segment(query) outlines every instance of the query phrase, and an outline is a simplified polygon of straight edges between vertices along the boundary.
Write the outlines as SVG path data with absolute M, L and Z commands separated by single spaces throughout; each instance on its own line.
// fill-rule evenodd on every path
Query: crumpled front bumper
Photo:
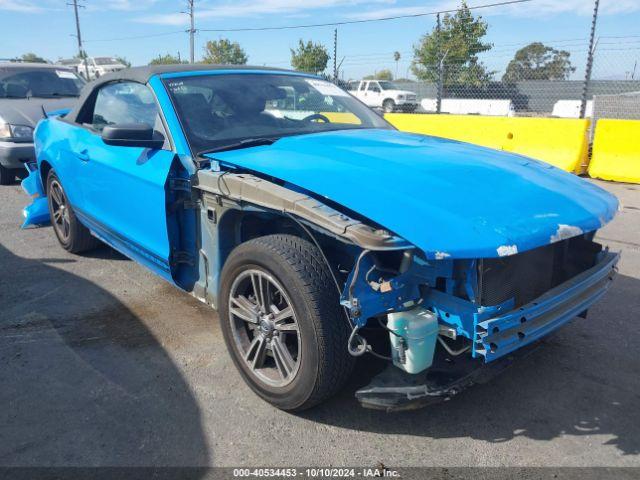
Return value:
M 29 174 L 21 183 L 23 190 L 33 199 L 31 204 L 27 206 L 23 209 L 23 213 L 24 221 L 21 228 L 39 225 L 48 225 L 50 222 L 50 218 L 47 199 L 44 190 L 37 165 L 34 161 L 26 164 Z
M 609 288 L 615 275 L 619 254 L 605 251 L 595 266 L 552 289 L 532 302 L 508 313 L 477 323 L 476 328 L 473 355 L 465 354 L 450 359 L 442 350 L 438 350 L 432 367 L 417 375 L 410 375 L 395 367 L 391 366 L 374 378 L 370 384 L 356 392 L 356 397 L 364 407 L 389 411 L 416 409 L 435 402 L 448 399 L 474 384 L 486 382 L 512 364 L 514 360 L 528 354 L 540 346 L 535 341 L 560 327 L 577 316 L 586 313 L 587 309 L 602 297 Z
M 604 295 L 609 288 L 615 275 L 619 254 L 605 251 L 596 265 L 545 293 L 534 301 L 508 313 L 486 320 L 478 322 L 475 327 L 474 357 L 482 357 L 489 362 L 508 354 L 540 338 L 563 325 L 584 312 Z

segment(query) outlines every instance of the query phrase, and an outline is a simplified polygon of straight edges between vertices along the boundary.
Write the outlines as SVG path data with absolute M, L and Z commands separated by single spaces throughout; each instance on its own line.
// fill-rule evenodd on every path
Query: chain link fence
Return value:
M 450 82 L 443 84 L 440 112 L 447 113 L 491 114 L 518 116 L 553 116 L 573 118 L 579 118 L 585 80 L 541 80 L 524 78 L 516 81 L 508 81 L 494 78 L 487 81 L 479 78 L 464 82 Z M 586 117 L 594 116 L 594 99 L 601 98 L 597 106 L 607 105 L 606 114 L 611 118 L 640 118 L 640 106 L 637 101 L 640 96 L 640 80 L 630 79 L 591 79 L 587 85 Z M 438 82 L 411 81 L 413 82 L 394 82 L 399 89 L 415 92 L 420 100 L 422 112 L 437 113 Z M 446 65 L 443 70 L 457 68 Z M 604 111 L 598 115 L 603 117 Z

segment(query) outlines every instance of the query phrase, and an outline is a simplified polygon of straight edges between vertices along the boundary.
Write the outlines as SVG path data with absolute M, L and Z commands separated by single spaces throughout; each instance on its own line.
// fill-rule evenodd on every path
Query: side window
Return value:
M 369 83 L 368 91 L 376 92 L 380 92 L 381 91 L 380 87 L 377 82 L 372 82 L 374 81 L 370 82 Z
M 369 82 L 361 82 L 360 87 L 360 91 L 365 91 L 366 89 L 367 83 Z
M 131 82 L 107 84 L 99 90 L 95 102 L 93 113 L 87 123 L 96 131 L 101 132 L 106 125 L 125 124 L 144 124 L 157 129 L 160 124 L 159 113 L 152 93 L 146 86 Z

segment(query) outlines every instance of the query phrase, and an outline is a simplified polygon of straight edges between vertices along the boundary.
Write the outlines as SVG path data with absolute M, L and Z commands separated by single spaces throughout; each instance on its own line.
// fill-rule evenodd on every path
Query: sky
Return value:
M 196 59 L 202 58 L 205 41 L 226 38 L 239 42 L 248 55 L 250 64 L 289 68 L 290 50 L 302 39 L 325 44 L 333 57 L 334 26 L 271 31 L 233 32 L 201 31 L 207 29 L 273 27 L 370 19 L 447 10 L 458 7 L 458 0 L 196 0 Z M 81 0 L 80 20 L 85 49 L 90 56 L 124 56 L 135 65 L 145 65 L 156 55 L 169 53 L 189 58 L 188 16 L 180 12 L 186 10 L 187 0 Z M 572 78 L 583 78 L 593 7 L 593 0 L 533 0 L 527 3 L 478 9 L 473 13 L 482 16 L 490 26 L 485 40 L 493 44 L 492 50 L 482 55 L 481 60 L 493 71 L 502 72 L 516 51 L 530 42 L 540 41 L 552 47 L 569 51 L 576 70 Z M 387 67 L 398 77 L 411 76 L 412 48 L 423 35 L 435 27 L 434 15 L 413 18 L 338 26 L 338 59 L 341 65 L 341 76 L 346 79 L 356 79 Z M 0 47 L 0 58 L 10 58 L 31 51 L 52 61 L 77 54 L 73 8 L 66 5 L 70 0 L 0 0 L 0 31 L 4 35 Z M 594 78 L 613 79 L 628 78 L 636 68 L 635 79 L 640 76 L 640 47 L 640 0 L 600 0 Z M 470 7 L 497 2 L 501 0 L 467 0 Z M 393 58 L 393 51 L 400 52 L 401 58 L 397 65 Z

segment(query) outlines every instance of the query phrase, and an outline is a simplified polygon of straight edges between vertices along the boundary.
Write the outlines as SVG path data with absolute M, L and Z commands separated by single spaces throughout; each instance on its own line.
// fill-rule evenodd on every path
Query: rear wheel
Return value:
M 8 169 L 0 164 L 0 185 L 8 185 L 12 184 L 15 180 L 16 175 L 15 174 L 14 170 L 10 169 Z
M 92 236 L 89 230 L 79 222 L 69 202 L 66 194 L 59 179 L 52 169 L 47 178 L 47 194 L 50 217 L 54 231 L 59 242 L 64 249 L 72 253 L 79 253 L 93 249 L 99 245 L 99 240 Z
M 226 344 L 236 366 L 247 383 L 259 396 L 283 410 L 298 411 L 314 406 L 337 392 L 348 378 L 353 366 L 353 358 L 346 352 L 349 329 L 329 270 L 316 247 L 303 239 L 289 235 L 271 235 L 252 240 L 240 245 L 230 254 L 222 273 L 220 304 L 220 319 Z

